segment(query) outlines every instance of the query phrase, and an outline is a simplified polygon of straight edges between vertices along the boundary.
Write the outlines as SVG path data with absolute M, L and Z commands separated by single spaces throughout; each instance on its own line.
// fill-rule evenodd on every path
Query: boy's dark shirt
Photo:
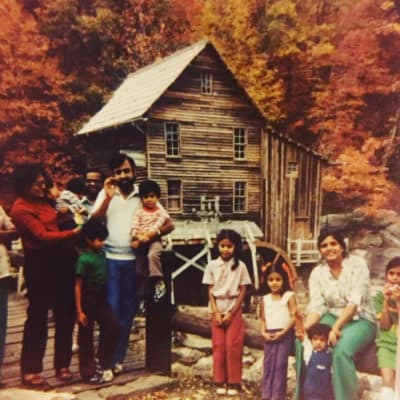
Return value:
M 76 273 L 77 276 L 82 276 L 84 283 L 88 283 L 93 284 L 100 286 L 104 286 L 106 281 L 106 260 L 104 251 L 96 252 L 84 251 L 86 252 L 81 253 L 79 257 L 77 262 Z

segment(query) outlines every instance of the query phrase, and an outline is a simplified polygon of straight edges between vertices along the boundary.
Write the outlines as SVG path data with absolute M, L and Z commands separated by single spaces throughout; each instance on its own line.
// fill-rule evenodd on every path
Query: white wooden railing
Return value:
M 320 253 L 318 249 L 317 242 L 315 239 L 308 240 L 302 239 L 288 239 L 288 245 L 287 251 L 290 258 L 295 265 L 299 268 L 302 264 L 309 263 L 317 263 L 320 259 Z

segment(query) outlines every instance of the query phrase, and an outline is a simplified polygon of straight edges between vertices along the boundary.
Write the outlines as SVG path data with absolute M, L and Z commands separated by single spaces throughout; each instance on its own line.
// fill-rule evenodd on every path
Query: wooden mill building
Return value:
M 77 134 L 85 142 L 88 164 L 102 168 L 107 173 L 107 164 L 111 154 L 117 150 L 133 156 L 138 166 L 138 181 L 145 178 L 156 180 L 162 188 L 162 202 L 175 220 L 192 220 L 198 218 L 199 213 L 216 212 L 221 220 L 250 220 L 260 227 L 266 240 L 286 249 L 288 238 L 314 239 L 319 228 L 321 204 L 321 174 L 323 161 L 320 156 L 304 146 L 268 128 L 268 123 L 257 106 L 237 80 L 214 46 L 209 41 L 201 41 L 128 75 L 101 110 L 90 119 Z M 208 203 L 207 199 L 216 199 L 217 203 Z

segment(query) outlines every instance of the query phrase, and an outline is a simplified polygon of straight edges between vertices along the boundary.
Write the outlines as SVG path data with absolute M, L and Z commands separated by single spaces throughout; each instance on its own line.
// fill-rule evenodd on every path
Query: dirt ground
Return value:
M 184 379 L 180 380 L 174 385 L 168 388 L 150 393 L 139 396 L 129 397 L 125 400 L 207 400 L 230 400 L 228 399 L 237 400 L 237 399 L 244 400 L 254 400 L 261 399 L 260 388 L 246 385 L 238 396 L 223 396 L 215 394 L 215 387 L 212 382 L 203 381 L 201 378 L 191 378 L 189 379 Z

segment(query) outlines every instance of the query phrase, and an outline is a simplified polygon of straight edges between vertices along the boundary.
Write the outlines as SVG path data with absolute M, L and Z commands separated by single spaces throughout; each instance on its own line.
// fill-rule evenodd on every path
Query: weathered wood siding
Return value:
M 207 47 L 192 63 L 181 76 L 165 93 L 148 113 L 147 133 L 148 177 L 160 182 L 164 195 L 167 191 L 167 180 L 178 179 L 182 181 L 183 205 L 182 211 L 172 215 L 176 218 L 193 218 L 193 209 L 200 210 L 200 195 L 213 196 L 220 196 L 220 207 L 223 219 L 251 219 L 260 225 L 263 206 L 261 180 L 261 133 L 264 122 L 252 104 L 240 89 L 215 52 Z M 166 158 L 166 149 L 164 127 L 165 122 L 178 123 L 180 128 L 181 158 Z M 247 182 L 248 203 L 246 213 L 233 213 L 233 190 L 235 181 Z M 235 160 L 233 142 L 234 128 L 245 128 L 247 132 L 246 160 Z M 200 94 L 200 73 L 205 70 L 213 73 L 213 95 Z
M 263 178 L 265 190 L 265 214 L 264 227 L 266 240 L 285 248 L 286 248 L 288 238 L 311 238 L 316 237 L 319 228 L 321 208 L 321 173 L 322 163 L 321 159 L 311 152 L 282 136 L 269 132 L 264 137 L 263 149 L 264 153 L 264 174 Z M 298 176 L 295 181 L 293 204 L 290 204 L 290 180 L 287 176 L 288 162 L 295 162 L 298 167 Z
M 137 180 L 153 179 L 160 183 L 162 191 L 161 202 L 167 206 L 167 184 L 170 179 L 181 181 L 182 201 L 182 210 L 169 210 L 174 219 L 194 219 L 196 211 L 200 211 L 200 196 L 220 196 L 221 219 L 247 219 L 255 222 L 265 231 L 265 239 L 286 248 L 288 238 L 315 238 L 318 232 L 321 207 L 321 159 L 306 148 L 281 135 L 265 130 L 266 123 L 251 100 L 247 97 L 212 47 L 207 46 L 193 61 L 144 116 L 143 120 L 101 133 L 89 135 L 86 145 L 88 164 L 108 170 L 108 161 L 112 153 L 121 149 L 138 151 L 145 155 L 145 163 L 137 169 Z M 180 157 L 167 157 L 164 123 L 175 123 L 179 125 L 180 135 Z M 235 181 L 247 182 L 247 209 L 244 213 L 233 212 L 233 194 Z M 242 161 L 234 158 L 234 128 L 245 128 L 247 133 L 246 156 Z M 213 81 L 212 94 L 202 94 L 200 90 L 200 76 L 202 72 L 211 72 Z M 289 161 L 297 163 L 298 174 L 291 192 L 287 170 Z

